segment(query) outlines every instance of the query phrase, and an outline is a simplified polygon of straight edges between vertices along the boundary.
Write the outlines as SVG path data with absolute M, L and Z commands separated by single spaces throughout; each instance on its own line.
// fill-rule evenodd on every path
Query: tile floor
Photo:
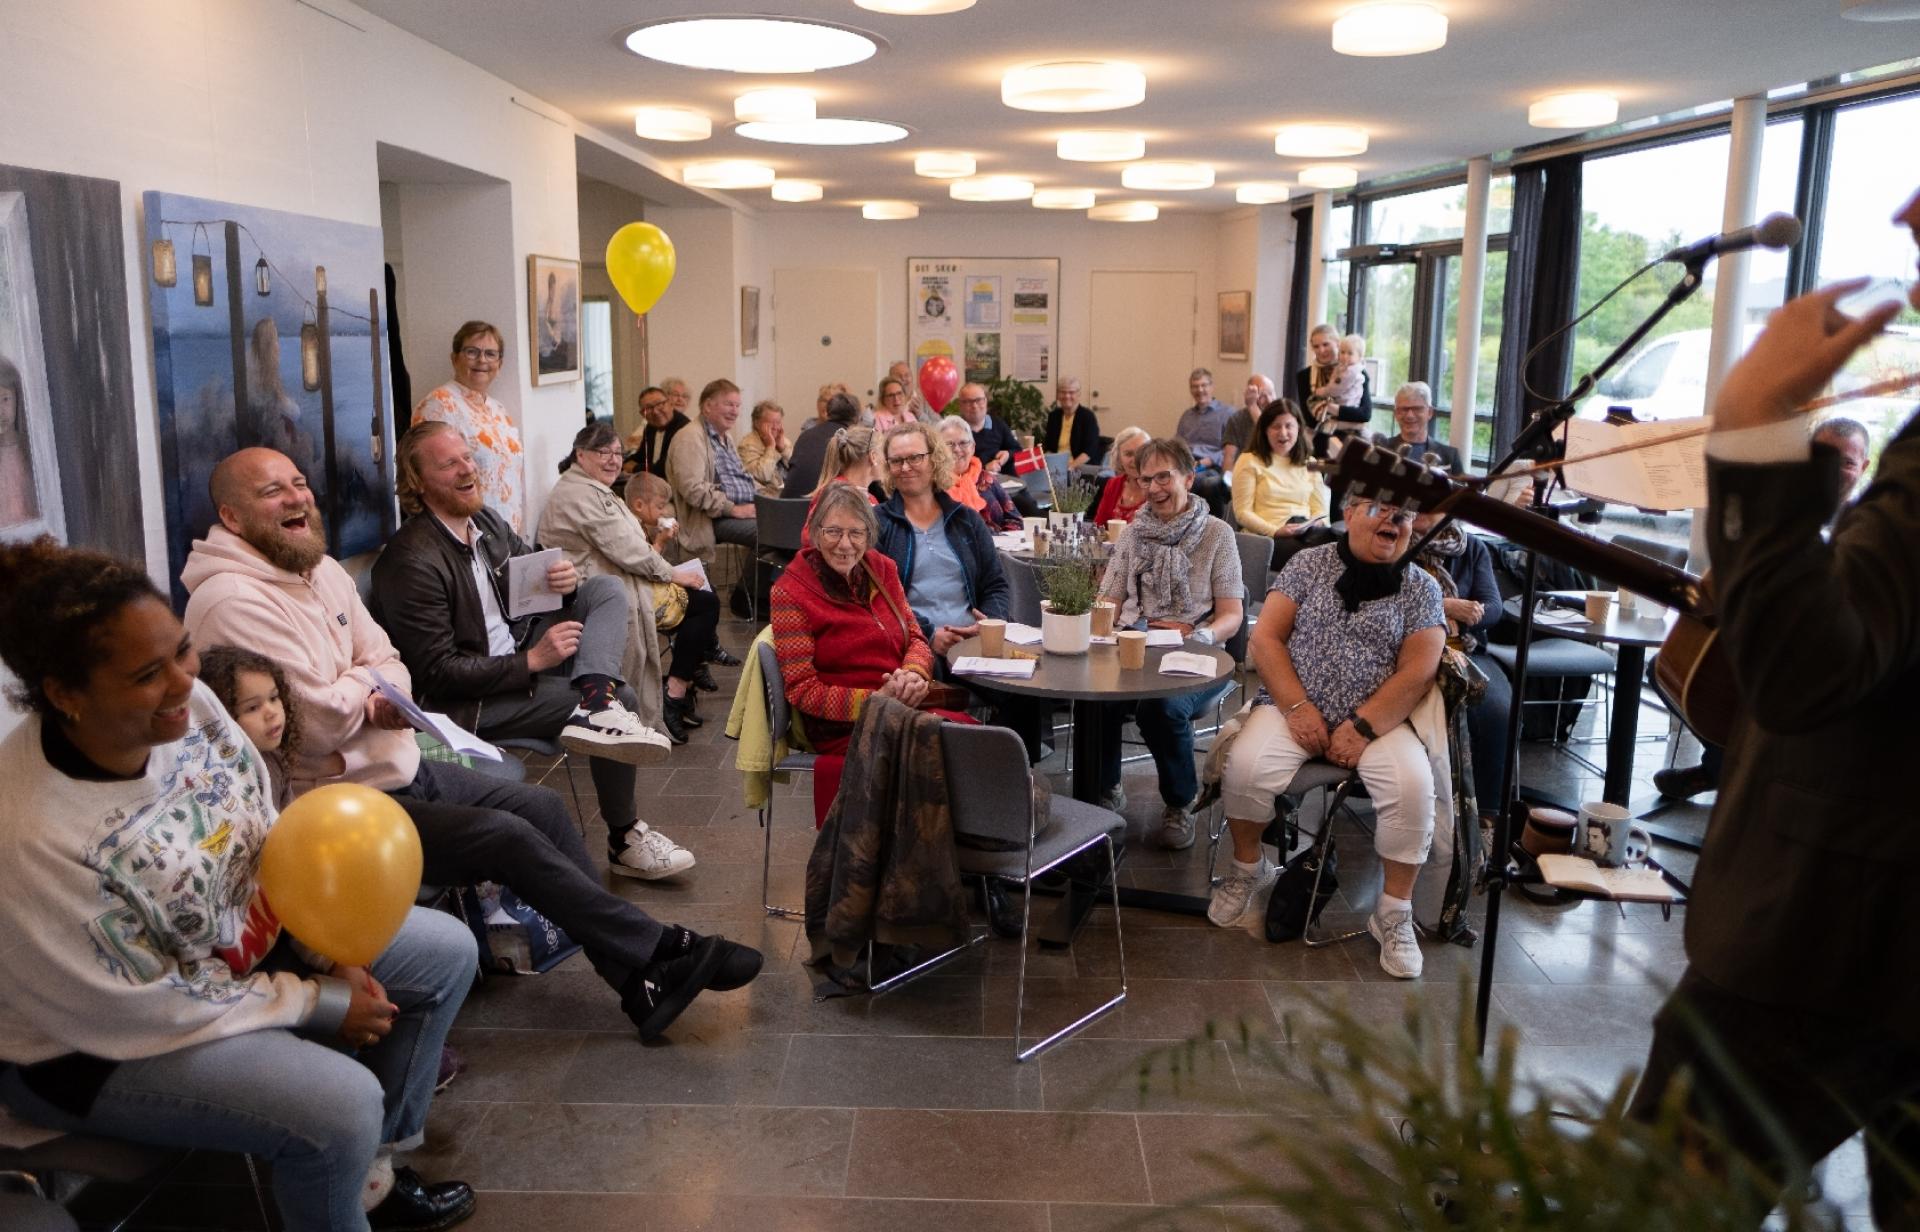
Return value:
M 643 815 L 697 853 L 700 865 L 678 883 L 611 882 L 658 917 L 761 946 L 766 970 L 747 990 L 701 996 L 659 1046 L 641 1047 L 611 994 L 578 956 L 544 977 L 487 979 L 468 999 L 453 1038 L 472 1066 L 438 1101 L 418 1165 L 430 1178 L 463 1177 L 482 1192 L 474 1232 L 551 1228 L 580 1232 L 747 1228 L 1028 1232 L 1124 1228 L 1282 1227 L 1275 1212 L 1204 1204 L 1223 1181 L 1196 1156 L 1232 1146 L 1246 1130 L 1250 1105 L 1270 1111 L 1286 1094 L 1222 1063 L 1195 1087 L 1140 1095 L 1130 1075 L 1143 1052 L 1244 1021 L 1269 1030 L 1310 996 L 1341 995 L 1366 1015 L 1385 1017 L 1416 996 L 1451 1016 L 1481 951 L 1427 944 L 1425 980 L 1410 985 L 1385 978 L 1368 938 L 1320 951 L 1212 928 L 1201 919 L 1127 909 L 1122 913 L 1130 996 L 1124 1007 L 1036 1061 L 1016 1066 L 1011 1056 L 1017 945 L 994 939 L 932 977 L 880 997 L 814 1002 L 800 925 L 761 912 L 761 832 L 741 801 L 723 718 L 737 672 L 719 672 L 723 692 L 702 707 L 708 722 L 663 768 L 640 771 Z M 1680 912 L 1669 922 L 1654 908 L 1542 907 L 1508 894 L 1496 949 L 1495 1026 L 1515 1029 L 1524 1072 L 1551 1083 L 1610 1087 L 1644 1059 L 1651 1014 L 1683 966 Z M 1036 953 L 1029 966 L 1029 1020 L 1050 1029 L 1107 996 L 1117 970 L 1110 912 L 1092 916 L 1071 952 Z M 142 1215 L 144 1227 L 259 1227 L 242 1175 L 229 1161 L 196 1158 Z M 1129 884 L 1203 892 L 1205 844 L 1171 855 L 1140 843 L 1158 811 L 1149 764 L 1128 767 L 1133 837 L 1122 874 Z M 812 833 L 805 781 L 778 789 L 772 899 L 797 906 Z M 1570 799 L 1598 792 L 1598 778 L 1558 750 L 1524 747 L 1523 781 Z M 1343 912 L 1358 920 L 1379 884 L 1362 841 L 1342 851 Z M 1829 1193 L 1866 1229 L 1861 1160 L 1852 1146 L 1828 1164 Z M 1639 746 L 1640 787 L 1667 759 L 1663 738 Z M 1707 809 L 1683 806 L 1664 820 L 1698 831 Z M 722 636 L 740 652 L 751 629 L 729 621 Z M 1664 737 L 1666 716 L 1647 710 L 1641 731 Z M 530 773 L 560 787 L 561 767 L 535 764 Z M 587 818 L 590 849 L 602 849 L 598 817 Z

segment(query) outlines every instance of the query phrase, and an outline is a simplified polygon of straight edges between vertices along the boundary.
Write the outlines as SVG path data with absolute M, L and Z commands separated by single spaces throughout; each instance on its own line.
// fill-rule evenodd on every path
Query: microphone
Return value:
M 1753 225 L 1719 234 L 1669 251 L 1661 260 L 1692 265 L 1701 264 L 1720 256 L 1757 247 L 1779 250 L 1791 247 L 1801 239 L 1804 229 L 1800 220 L 1792 215 L 1775 213 Z

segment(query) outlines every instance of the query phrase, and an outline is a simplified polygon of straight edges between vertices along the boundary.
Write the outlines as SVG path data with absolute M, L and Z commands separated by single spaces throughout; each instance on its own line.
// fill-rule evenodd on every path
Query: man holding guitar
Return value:
M 1864 279 L 1801 297 L 1784 306 L 1720 388 L 1708 443 L 1708 540 L 1721 646 L 1741 700 L 1717 803 L 1696 874 L 1685 934 L 1690 966 L 1660 1015 L 1635 1110 L 1651 1118 L 1680 1070 L 1692 1070 L 1691 1108 L 1717 1123 L 1733 1147 L 1788 1178 L 1867 1126 L 1874 1219 L 1882 1230 L 1920 1228 L 1920 1112 L 1920 969 L 1920 897 L 1911 884 L 1920 860 L 1920 811 L 1915 804 L 1915 699 L 1920 696 L 1920 416 L 1910 419 L 1887 446 L 1871 485 L 1823 539 L 1821 530 L 1840 494 L 1840 457 L 1831 447 L 1809 443 L 1800 409 L 1901 309 L 1896 301 L 1849 320 L 1834 305 L 1866 284 Z M 1920 240 L 1920 195 L 1895 218 Z

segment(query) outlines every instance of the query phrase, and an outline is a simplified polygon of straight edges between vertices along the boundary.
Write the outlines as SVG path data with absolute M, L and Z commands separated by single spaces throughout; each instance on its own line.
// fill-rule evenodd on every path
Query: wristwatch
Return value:
M 1376 732 L 1368 721 L 1362 716 L 1355 714 L 1350 721 L 1356 732 L 1369 742 L 1378 739 Z

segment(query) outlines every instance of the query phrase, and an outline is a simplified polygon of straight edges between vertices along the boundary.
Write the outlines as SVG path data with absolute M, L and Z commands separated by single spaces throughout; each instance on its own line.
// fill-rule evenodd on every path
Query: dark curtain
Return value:
M 405 361 L 397 310 L 397 276 L 392 264 L 385 264 L 384 275 L 387 310 L 386 330 L 389 349 L 389 363 L 393 392 L 393 411 L 395 441 L 411 427 L 413 402 L 410 375 Z
M 1310 205 L 1293 211 L 1296 228 L 1293 269 L 1291 273 L 1286 333 L 1283 352 L 1283 372 L 1274 375 L 1276 388 L 1285 394 L 1291 391 L 1291 376 L 1305 364 L 1307 334 L 1312 324 L 1307 318 L 1311 262 L 1314 256 L 1311 241 L 1311 225 L 1312 211 Z
M 1502 456 L 1534 411 L 1567 391 L 1573 350 L 1572 331 L 1562 334 L 1540 351 L 1522 373 L 1522 360 L 1539 341 L 1570 323 L 1576 310 L 1582 207 L 1582 161 L 1576 154 L 1516 169 L 1503 312 L 1504 327 L 1499 351 L 1494 406 L 1494 456 Z M 1524 393 L 1528 386 L 1545 396 L 1544 401 Z

